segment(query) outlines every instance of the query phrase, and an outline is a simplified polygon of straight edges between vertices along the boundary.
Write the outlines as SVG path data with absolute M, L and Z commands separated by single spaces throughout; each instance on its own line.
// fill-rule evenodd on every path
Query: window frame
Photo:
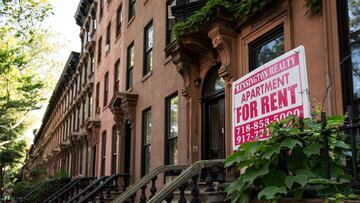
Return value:
M 101 150 L 101 168 L 100 175 L 103 176 L 105 175 L 106 165 L 106 146 L 107 134 L 106 130 L 103 130 L 101 135 L 102 140 L 100 141 L 102 141 L 101 145 L 102 143 Z
M 106 46 L 109 46 L 109 49 L 106 51 L 108 52 L 110 51 L 111 39 L 111 21 L 109 21 L 109 22 L 106 29 Z
M 103 103 L 103 107 L 106 107 L 108 103 L 109 91 L 109 71 L 107 71 L 104 76 L 104 88 Z
M 285 36 L 284 25 L 282 24 L 275 27 L 264 34 L 260 36 L 253 41 L 249 44 L 249 58 L 248 56 L 249 64 L 249 72 L 259 67 L 254 65 L 256 64 L 256 61 L 255 53 L 257 49 L 258 48 L 265 45 L 275 39 L 281 36 L 281 35 L 284 36 L 284 54 L 285 52 Z
M 135 8 L 136 2 L 136 0 L 129 0 L 128 3 L 129 4 L 128 7 L 128 22 L 129 22 L 133 19 L 136 14 Z
M 170 152 L 169 150 L 170 148 L 169 143 L 176 139 L 177 145 L 178 147 L 178 139 L 179 135 L 170 138 L 171 118 L 170 120 L 171 114 L 171 101 L 176 98 L 178 99 L 178 103 L 179 101 L 179 97 L 178 92 L 175 92 L 165 98 L 165 122 L 165 134 L 164 139 L 165 139 L 164 143 L 165 143 L 164 149 L 165 147 L 164 154 L 164 160 L 166 165 L 174 164 L 175 163 L 170 163 Z M 178 111 L 177 120 L 178 124 L 179 122 L 179 111 Z M 178 104 L 178 110 L 179 110 L 179 102 Z
M 99 111 L 97 110 L 100 109 L 100 102 L 99 104 L 100 100 L 100 83 L 99 81 L 96 85 L 95 105 L 95 111 L 98 115 Z
M 98 43 L 98 47 L 97 52 L 98 50 L 97 57 L 98 57 L 97 60 L 98 65 L 101 61 L 102 53 L 102 35 L 99 39 Z
M 120 36 L 121 32 L 122 24 L 123 20 L 123 16 L 122 5 L 121 3 L 117 10 L 116 19 L 116 38 L 118 38 Z
M 166 3 L 166 31 L 165 29 L 166 33 L 166 45 L 168 45 L 174 41 L 172 40 L 171 39 L 171 34 L 173 30 L 174 29 L 169 30 L 169 26 L 170 28 L 169 23 L 170 25 L 169 20 L 169 12 L 170 2 L 174 1 L 175 2 L 174 6 L 176 5 L 176 1 L 178 0 L 167 0 Z
M 151 62 L 153 59 L 153 43 L 154 31 L 153 20 L 151 19 L 145 27 L 144 30 L 144 37 L 143 54 L 143 76 L 145 76 L 151 72 L 152 71 L 153 63 L 152 61 L 151 67 L 149 63 L 148 65 L 148 61 L 147 58 L 150 53 L 151 55 Z M 152 46 L 148 48 L 147 45 L 149 41 L 150 38 L 148 34 L 149 34 L 150 27 L 152 30 Z
M 145 176 L 149 171 L 151 167 L 151 107 L 148 107 L 142 111 L 142 125 L 141 130 L 142 128 L 141 149 L 141 177 Z M 146 115 L 149 114 L 150 112 L 150 131 L 147 130 L 145 125 L 146 125 L 147 120 L 145 119 L 147 118 Z M 150 143 L 145 143 L 147 136 L 146 132 L 150 132 Z M 147 157 L 147 152 L 146 154 L 148 147 L 150 151 L 150 157 Z M 145 163 L 147 162 L 147 158 L 149 158 L 149 163 Z M 145 167 L 148 166 L 148 168 Z
M 132 52 L 135 56 L 135 49 L 134 42 L 135 41 L 131 42 L 127 48 L 127 58 L 126 75 L 126 90 L 128 90 L 132 88 L 133 84 L 133 73 L 134 63 L 131 67 L 130 65 L 131 57 L 130 51 L 132 48 Z M 134 62 L 135 64 L 135 61 Z
M 117 146 L 118 141 L 117 132 L 117 128 L 115 124 L 112 128 L 112 145 L 111 162 L 111 174 L 115 174 L 117 169 L 117 150 L 118 152 L 117 148 L 118 144 Z
M 113 91 L 114 93 L 119 91 L 120 89 L 120 59 L 119 59 L 115 62 L 114 67 L 114 82 Z

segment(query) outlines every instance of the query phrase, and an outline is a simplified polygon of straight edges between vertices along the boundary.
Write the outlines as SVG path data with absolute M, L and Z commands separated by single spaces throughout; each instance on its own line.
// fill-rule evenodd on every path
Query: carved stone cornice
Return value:
M 216 50 L 220 57 L 221 61 L 221 66 L 218 71 L 220 77 L 223 77 L 225 81 L 229 82 L 234 74 L 232 69 L 231 68 L 231 63 L 235 63 L 231 61 L 233 53 L 235 48 L 232 47 L 233 42 L 237 39 L 236 38 L 237 33 L 229 26 L 228 22 L 224 21 L 217 21 L 212 24 L 212 25 L 208 32 L 208 36 L 212 39 L 212 44 L 213 46 Z
M 99 137 L 101 121 L 100 120 L 95 118 L 91 118 L 86 120 L 84 125 L 86 128 L 86 141 L 90 144 L 88 145 L 93 146 L 97 144 L 98 142 L 98 137 Z
M 123 129 L 125 120 L 126 120 L 132 125 L 136 124 L 135 123 L 136 111 L 136 106 L 138 98 L 138 94 L 133 94 L 122 92 L 116 92 L 111 100 L 109 104 L 109 107 L 114 116 L 114 119 L 119 132 L 123 132 L 121 130 Z

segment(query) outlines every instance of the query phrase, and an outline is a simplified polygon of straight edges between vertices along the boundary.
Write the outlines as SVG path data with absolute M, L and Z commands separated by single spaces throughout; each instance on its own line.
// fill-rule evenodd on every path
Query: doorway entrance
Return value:
M 131 125 L 126 122 L 125 127 L 125 132 L 124 149 L 124 173 L 126 174 L 130 174 L 131 160 L 131 134 L 132 128 L 131 130 Z
M 209 71 L 204 81 L 202 96 L 203 125 L 202 146 L 202 159 L 221 159 L 225 158 L 225 105 L 224 92 L 225 82 L 218 74 L 218 67 L 212 67 Z

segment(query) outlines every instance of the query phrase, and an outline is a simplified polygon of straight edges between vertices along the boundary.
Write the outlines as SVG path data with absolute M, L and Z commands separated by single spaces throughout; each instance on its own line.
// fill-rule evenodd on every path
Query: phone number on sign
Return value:
M 303 117 L 303 108 L 300 106 L 282 112 L 265 117 L 248 123 L 243 125 L 236 126 L 234 130 L 235 130 L 235 139 L 234 141 L 236 145 L 239 145 L 244 143 L 251 142 L 258 140 L 263 140 L 269 138 L 271 134 L 272 133 L 266 130 L 266 129 L 269 124 L 273 122 L 276 122 L 287 117 L 291 115 L 295 115 L 301 117 Z

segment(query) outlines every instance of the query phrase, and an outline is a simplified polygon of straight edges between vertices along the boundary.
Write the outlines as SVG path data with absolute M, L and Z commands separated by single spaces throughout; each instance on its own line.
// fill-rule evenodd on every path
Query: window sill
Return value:
M 144 75 L 141 81 L 143 83 L 145 81 L 151 76 L 153 71 L 151 70 L 145 75 Z
M 121 37 L 121 33 L 119 33 L 117 37 L 116 35 L 115 43 L 117 43 L 117 42 Z
M 129 93 L 133 91 L 133 87 L 131 87 L 127 89 L 127 90 L 125 91 Z
M 167 56 L 165 59 L 164 65 L 166 65 L 172 61 L 172 57 L 171 56 Z
M 128 22 L 127 27 L 129 27 L 132 23 L 134 20 L 136 15 L 134 15 Z

